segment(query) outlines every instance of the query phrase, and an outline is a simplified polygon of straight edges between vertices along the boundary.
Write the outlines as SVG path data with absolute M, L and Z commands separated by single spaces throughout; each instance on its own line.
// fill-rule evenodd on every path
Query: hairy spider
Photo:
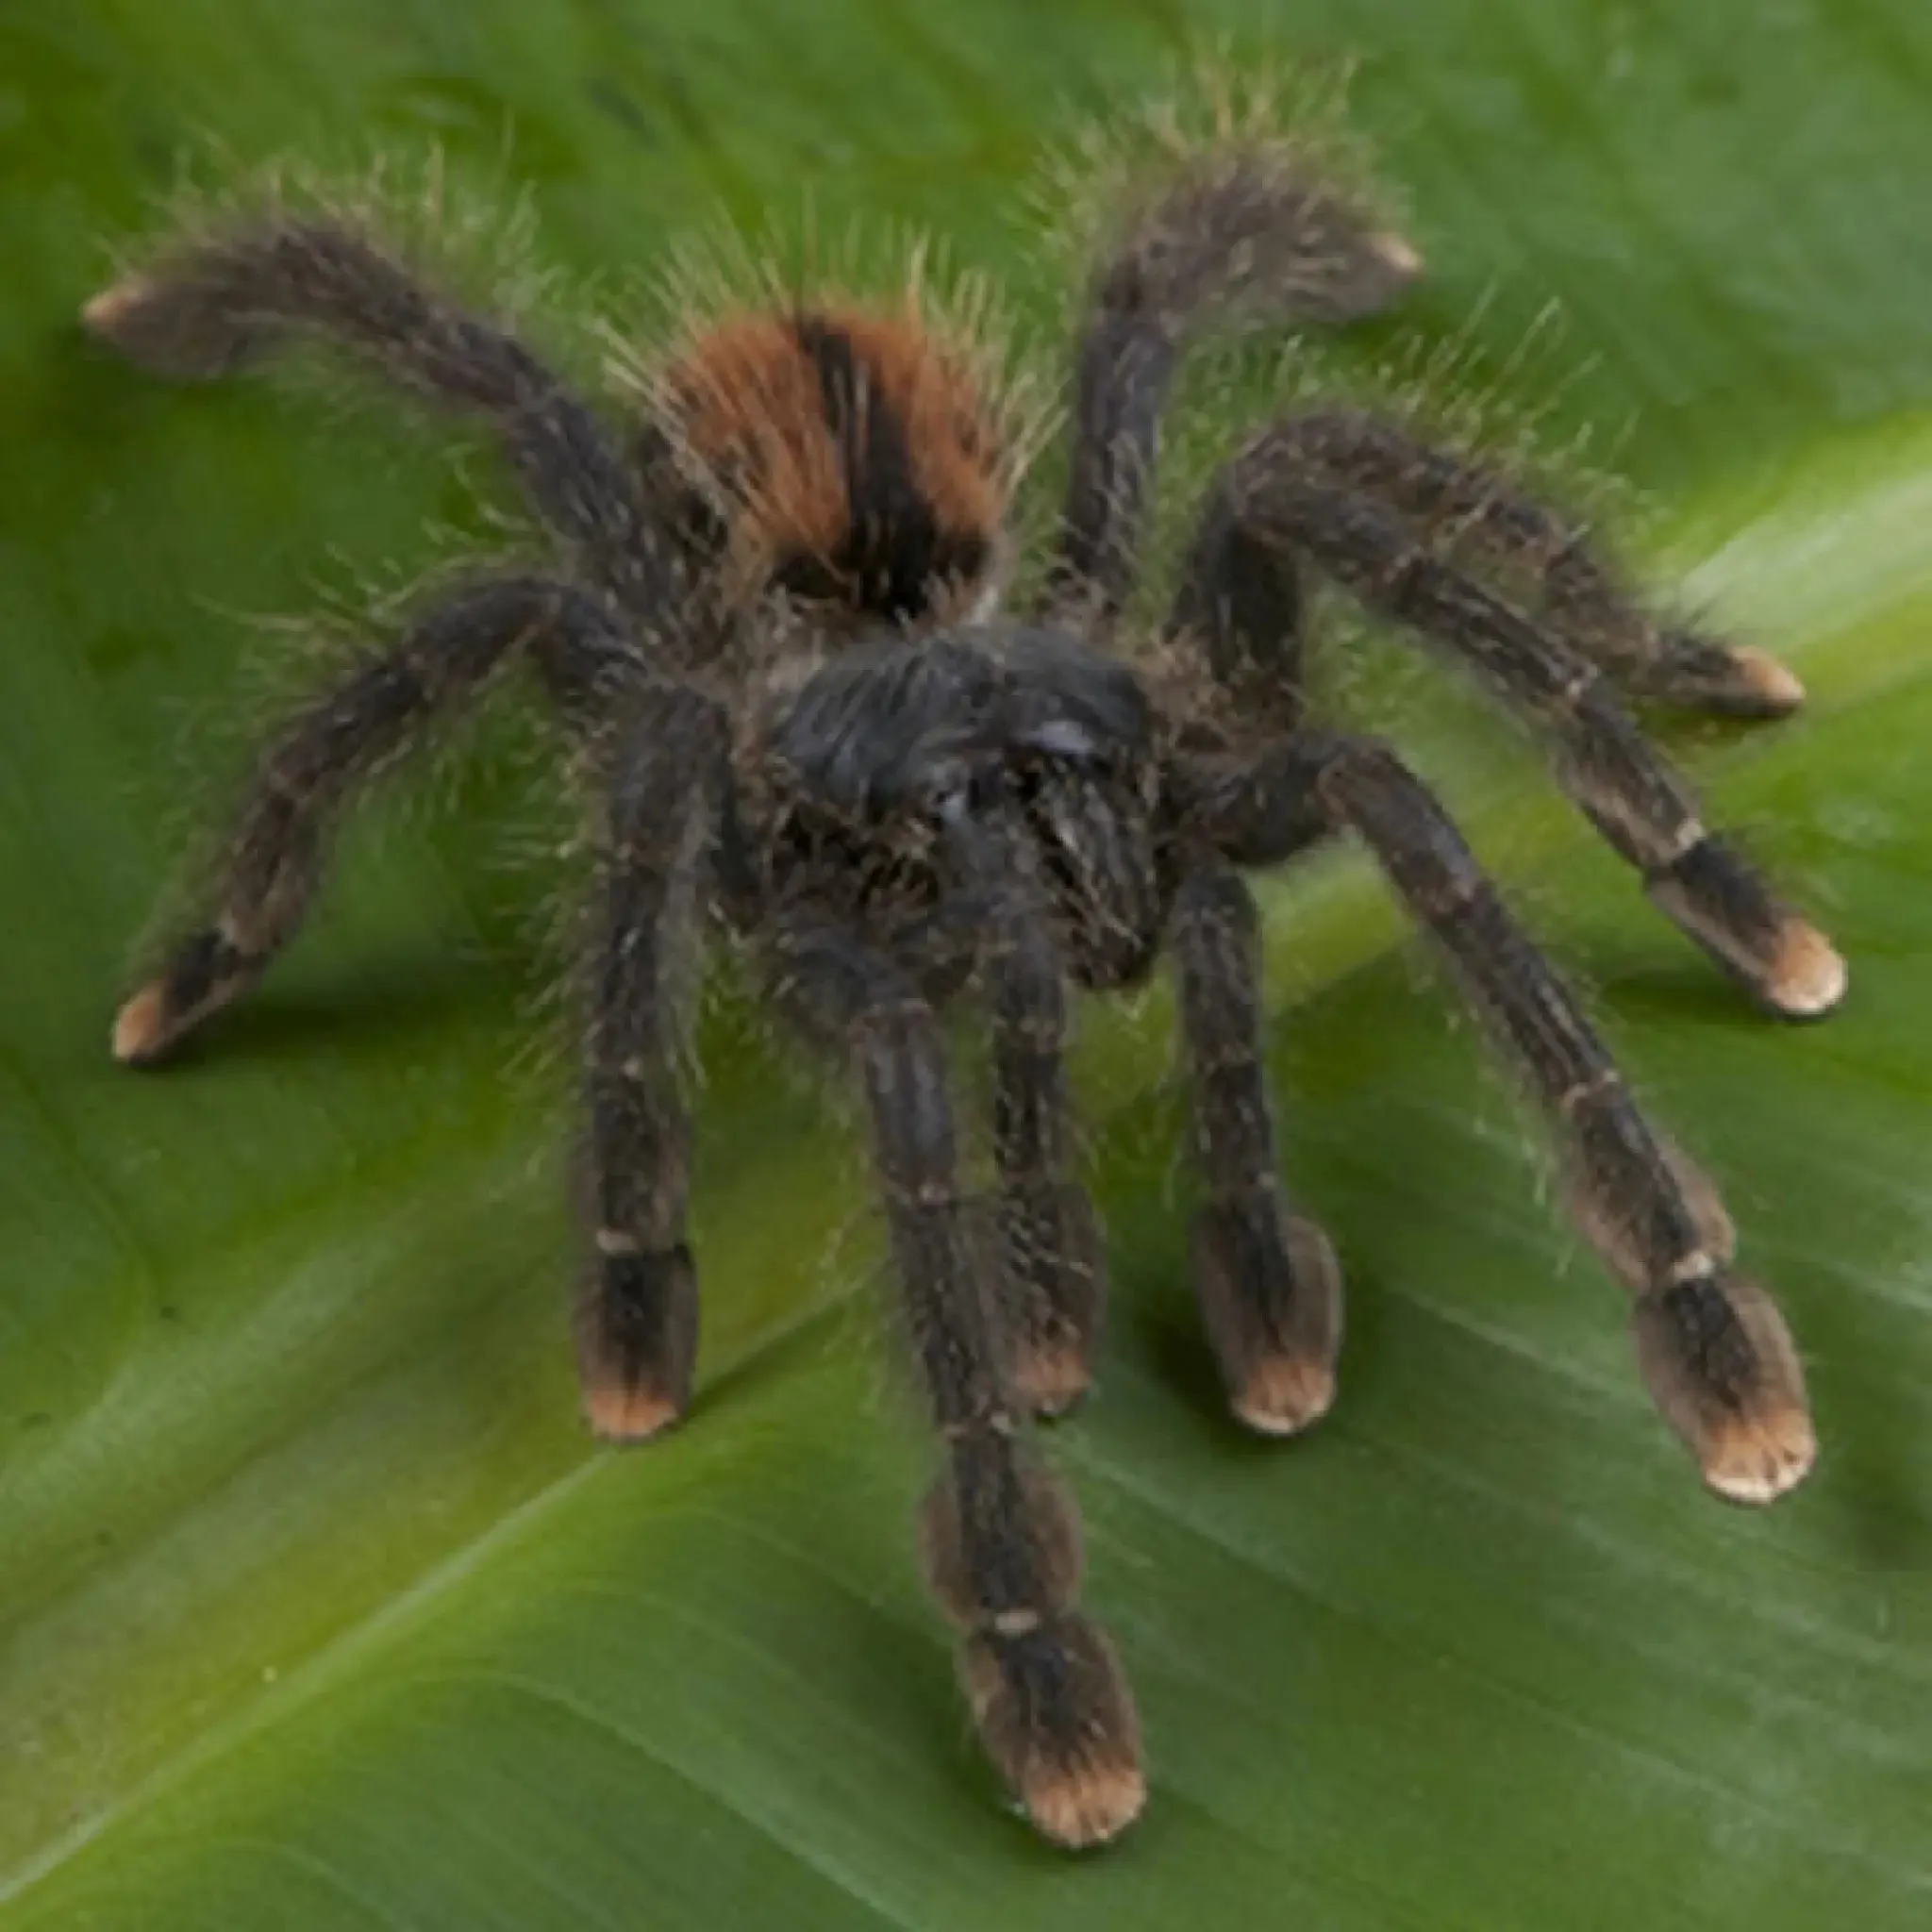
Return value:
M 554 568 L 479 574 L 285 722 L 259 756 L 205 915 L 117 1016 L 116 1057 L 145 1065 L 254 983 L 296 932 L 322 872 L 327 837 L 360 782 L 512 658 L 526 658 L 581 745 L 601 853 L 586 988 L 587 1263 L 576 1320 L 585 1413 L 606 1440 L 650 1438 L 688 1406 L 698 1310 L 686 1221 L 691 1134 L 679 1069 L 693 947 L 714 926 L 748 942 L 778 1009 L 844 1058 L 863 1098 L 911 1351 L 945 1459 L 920 1514 L 930 1587 L 962 1634 L 962 1678 L 986 1750 L 1041 1833 L 1075 1847 L 1113 1837 L 1143 1804 L 1139 1723 L 1111 1646 L 1080 1610 L 1077 1517 L 1024 1426 L 1086 1388 L 1104 1299 L 1102 1236 L 1074 1162 L 1063 1063 L 1070 987 L 1122 989 L 1172 955 L 1205 1199 L 1193 1226 L 1193 1286 L 1234 1413 L 1254 1430 L 1290 1436 L 1329 1407 L 1342 1314 L 1334 1251 L 1284 1189 L 1260 1058 L 1259 923 L 1244 874 L 1352 831 L 1441 951 L 1549 1115 L 1577 1226 L 1634 1293 L 1638 1361 L 1656 1400 L 1723 1496 L 1763 1503 L 1802 1478 L 1815 1451 L 1797 1357 L 1772 1300 L 1732 1268 L 1733 1230 L 1710 1184 L 1644 1121 L 1592 1027 L 1514 921 L 1439 803 L 1387 745 L 1305 723 L 1301 689 L 1305 565 L 1467 665 L 1553 741 L 1559 782 L 1670 917 L 1779 1013 L 1823 1013 L 1844 988 L 1839 956 L 1703 823 L 1690 790 L 1628 718 L 1616 687 L 1703 713 L 1776 716 L 1803 696 L 1783 667 L 1647 615 L 1572 526 L 1483 467 L 1366 414 L 1329 409 L 1279 419 L 1227 461 L 1210 491 L 1155 651 L 1136 662 L 1110 647 L 1135 577 L 1161 410 L 1183 346 L 1216 313 L 1346 320 L 1391 300 L 1420 262 L 1354 198 L 1268 142 L 1228 138 L 1124 212 L 1092 275 L 1078 336 L 1070 475 L 1041 608 L 1017 620 L 994 613 L 1013 468 L 1000 412 L 964 342 L 906 306 L 774 305 L 719 318 L 666 363 L 639 421 L 614 431 L 504 325 L 464 310 L 362 224 L 275 211 L 182 237 L 87 304 L 87 325 L 141 364 L 180 379 L 221 376 L 291 332 L 351 345 L 423 397 L 486 420 L 557 541 Z M 991 1020 L 993 1202 L 984 1211 L 966 1187 L 941 1008 L 971 985 Z

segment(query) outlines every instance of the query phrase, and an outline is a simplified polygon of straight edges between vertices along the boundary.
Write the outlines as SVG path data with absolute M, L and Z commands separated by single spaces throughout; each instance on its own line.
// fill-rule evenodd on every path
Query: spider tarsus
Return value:
M 1707 834 L 1646 875 L 1643 889 L 1654 904 L 1773 1009 L 1790 1018 L 1814 1018 L 1831 1010 L 1844 996 L 1848 975 L 1844 960 L 1818 927 L 1779 903 L 1755 871 L 1720 837 Z
M 1253 1429 L 1279 1437 L 1312 1425 L 1332 1405 L 1342 1326 L 1342 1276 L 1332 1244 L 1316 1224 L 1289 1212 L 1275 1191 L 1265 1190 L 1205 1208 L 1196 1218 L 1193 1246 L 1195 1283 L 1206 1329 L 1236 1417 Z
M 635 1442 L 662 1432 L 689 1407 L 698 1337 L 696 1274 L 689 1248 L 680 1243 L 668 1249 L 613 1254 L 600 1249 L 592 1257 L 592 1272 L 576 1309 L 576 1332 L 582 1407 L 589 1424 L 601 1439 L 614 1442 Z
M 166 970 L 136 991 L 119 1009 L 111 1037 L 112 1055 L 121 1064 L 137 1067 L 154 1064 L 208 1017 L 235 1001 L 257 983 L 269 955 L 257 949 L 253 938 L 247 945 L 238 943 L 232 920 L 225 916 L 220 923 L 194 932 L 176 945 Z
M 158 980 L 143 986 L 121 1007 L 115 1020 L 110 1040 L 113 1058 L 124 1066 L 140 1067 L 153 1065 L 164 1056 L 180 1030 L 169 1022 L 165 984 Z
M 1336 1391 L 1336 1374 L 1332 1364 L 1319 1359 L 1281 1356 L 1258 1361 L 1244 1385 L 1230 1396 L 1231 1410 L 1241 1423 L 1257 1433 L 1283 1438 L 1299 1434 L 1320 1420 L 1332 1406 Z
M 928 1491 L 918 1515 L 924 1567 L 936 1603 L 964 1633 L 960 1654 L 961 1679 L 990 1758 L 1041 1834 L 1074 1849 L 1104 1842 L 1129 1824 L 1143 1801 L 1137 1717 L 1118 1659 L 1100 1630 L 1074 1609 L 1081 1578 L 1080 1527 L 1071 1494 L 1024 1442 L 986 1418 L 954 1435 L 948 1466 Z
M 1785 665 L 1766 652 L 1753 647 L 1733 647 L 1689 633 L 1659 632 L 1655 657 L 1631 664 L 1628 675 L 1634 693 L 1660 703 L 1709 716 L 1745 721 L 1767 721 L 1786 716 L 1803 704 L 1806 694 L 1803 685 Z
M 1070 1850 L 1093 1850 L 1114 1840 L 1133 1823 L 1144 1807 L 1146 1792 L 1145 1776 L 1138 1761 L 1115 1757 L 1061 1768 L 1041 1766 L 1021 1796 L 1030 1821 L 1047 1839 Z
M 99 291 L 83 304 L 80 313 L 83 325 L 92 333 L 111 341 L 131 311 L 138 309 L 148 298 L 153 286 L 148 277 L 139 274 L 131 274 Z
M 602 1441 L 614 1445 L 637 1444 L 661 1434 L 680 1421 L 686 1409 L 683 1402 L 654 1389 L 632 1387 L 613 1382 L 583 1387 L 581 1393 L 583 1412 L 589 1427 Z
M 1747 1506 L 1763 1506 L 1785 1494 L 1807 1476 L 1816 1458 L 1817 1441 L 1811 1419 L 1802 1407 L 1789 1407 L 1765 1416 L 1740 1418 L 1711 1432 L 1702 1455 L 1704 1479 L 1711 1491 L 1724 1500 Z
M 1141 1812 L 1146 1796 L 1138 1716 L 1111 1646 L 1094 1624 L 1072 1614 L 1017 1635 L 979 1632 L 967 1639 L 961 1653 L 961 1678 L 988 1755 L 1037 1829 L 1051 1841 L 1073 1851 L 1097 1847 L 1119 1836 Z
M 1780 1012 L 1791 1018 L 1814 1018 L 1827 1013 L 1842 1000 L 1848 985 L 1848 968 L 1843 958 L 1822 931 L 1802 918 L 1791 917 L 1784 924 L 1764 986 L 1766 998 Z
M 1806 700 L 1806 687 L 1789 668 L 1768 653 L 1749 646 L 1732 649 L 1730 654 L 1741 691 L 1757 702 L 1759 715 L 1772 717 L 1786 715 L 1799 708 Z
M 211 380 L 229 373 L 245 361 L 256 344 L 257 329 L 208 298 L 191 281 L 178 282 L 135 271 L 101 290 L 83 305 L 79 316 L 87 331 L 150 374 L 179 381 Z
M 1731 1501 L 1767 1503 L 1796 1485 L 1809 1470 L 1817 1451 L 1799 1360 L 1785 1321 L 1769 1294 L 1756 1283 L 1716 1266 L 1653 1289 L 1638 1300 L 1633 1324 L 1640 1368 L 1660 1412 L 1690 1446 L 1710 1489 Z

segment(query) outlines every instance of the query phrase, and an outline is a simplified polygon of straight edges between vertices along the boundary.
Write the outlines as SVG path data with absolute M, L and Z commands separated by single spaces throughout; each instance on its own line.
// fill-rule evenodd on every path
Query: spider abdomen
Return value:
M 969 361 L 928 327 L 909 300 L 898 309 L 870 310 L 830 304 L 728 317 L 701 335 L 658 377 L 655 413 L 710 502 L 710 533 L 741 591 L 778 589 L 807 601 L 895 622 L 920 618 L 945 603 L 970 607 L 987 586 L 1009 491 L 1010 454 L 997 409 Z

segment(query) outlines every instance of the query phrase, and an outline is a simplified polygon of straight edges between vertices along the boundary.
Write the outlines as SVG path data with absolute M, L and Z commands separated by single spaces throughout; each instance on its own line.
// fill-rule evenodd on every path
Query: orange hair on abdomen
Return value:
M 965 358 L 941 342 L 908 304 L 897 313 L 830 305 L 730 316 L 707 330 L 660 374 L 657 387 L 659 420 L 723 501 L 728 561 L 741 591 L 781 587 L 881 616 L 924 615 L 940 586 L 972 587 L 990 570 L 1008 499 L 1009 458 L 998 420 Z

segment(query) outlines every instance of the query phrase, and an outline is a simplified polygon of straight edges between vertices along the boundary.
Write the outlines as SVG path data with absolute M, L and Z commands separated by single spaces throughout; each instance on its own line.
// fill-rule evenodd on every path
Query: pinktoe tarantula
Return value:
M 608 1440 L 649 1438 L 689 1402 L 698 1294 L 685 1227 L 691 1132 L 677 1065 L 691 949 L 715 926 L 749 945 L 775 1007 L 845 1059 L 862 1095 L 911 1349 L 945 1461 L 921 1512 L 925 1569 L 962 1641 L 962 1677 L 986 1750 L 1041 1833 L 1070 1846 L 1110 1839 L 1144 1800 L 1137 1717 L 1114 1651 L 1080 1609 L 1077 1517 L 1025 1427 L 1087 1386 L 1103 1302 L 1102 1235 L 1074 1162 L 1064 1071 L 1069 987 L 1122 989 L 1173 958 L 1205 1194 L 1192 1237 L 1194 1288 L 1235 1415 L 1257 1431 L 1291 1435 L 1328 1408 L 1342 1316 L 1335 1255 L 1284 1189 L 1260 1057 L 1259 924 L 1245 878 L 1347 830 L 1363 841 L 1546 1108 L 1578 1226 L 1635 1294 L 1638 1360 L 1656 1399 L 1722 1495 L 1762 1503 L 1804 1475 L 1814 1449 L 1797 1357 L 1772 1300 L 1732 1267 L 1732 1231 L 1711 1185 L 1644 1121 L 1595 1032 L 1512 918 L 1439 803 L 1388 746 L 1305 722 L 1303 573 L 1313 570 L 1466 664 L 1552 740 L 1559 782 L 1670 917 L 1777 1012 L 1821 1014 L 1845 985 L 1839 956 L 1702 822 L 1692 792 L 1629 719 L 1617 688 L 1712 714 L 1775 716 L 1800 702 L 1796 680 L 1767 658 L 1658 625 L 1565 523 L 1481 469 L 1368 415 L 1327 410 L 1279 419 L 1232 457 L 1209 492 L 1150 667 L 1109 648 L 1135 575 L 1162 407 L 1185 342 L 1217 312 L 1341 321 L 1382 307 L 1420 265 L 1357 201 L 1268 142 L 1235 139 L 1186 159 L 1123 218 L 1093 275 L 1079 332 L 1070 480 L 1041 608 L 996 615 L 1013 448 L 971 342 L 905 304 L 766 303 L 720 317 L 662 365 L 636 422 L 608 425 L 506 326 L 461 309 L 359 225 L 275 212 L 183 238 L 88 304 L 91 329 L 158 374 L 211 379 L 296 334 L 349 344 L 423 397 L 487 422 L 557 541 L 549 569 L 481 572 L 282 724 L 261 752 L 204 916 L 118 1015 L 115 1055 L 144 1065 L 254 983 L 296 933 L 356 787 L 513 659 L 525 659 L 582 748 L 601 857 L 586 988 L 587 1262 L 576 1324 L 587 1417 Z M 991 1019 L 995 1241 L 978 1240 L 939 1009 L 972 987 Z

